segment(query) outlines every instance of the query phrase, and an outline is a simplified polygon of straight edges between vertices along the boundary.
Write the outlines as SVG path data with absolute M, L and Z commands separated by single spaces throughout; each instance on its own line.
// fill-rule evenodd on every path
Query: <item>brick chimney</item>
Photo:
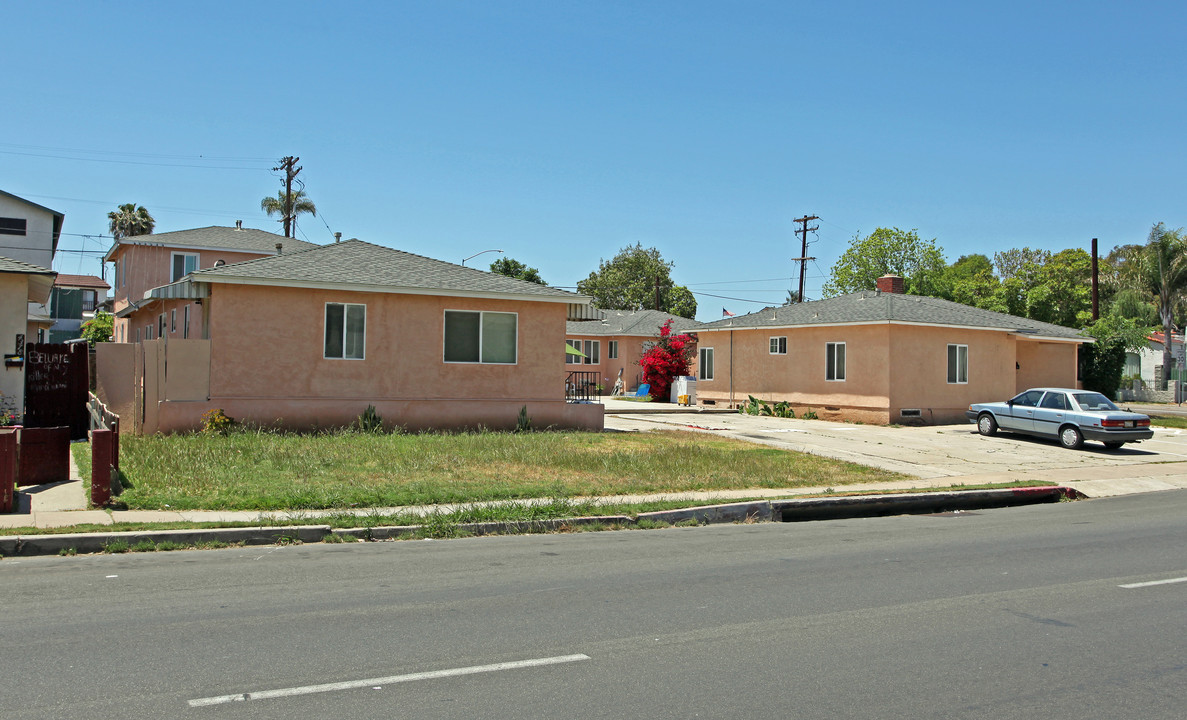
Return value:
M 904 281 L 902 277 L 896 275 L 888 274 L 877 279 L 877 288 L 879 292 L 884 293 L 903 294 L 905 291 Z

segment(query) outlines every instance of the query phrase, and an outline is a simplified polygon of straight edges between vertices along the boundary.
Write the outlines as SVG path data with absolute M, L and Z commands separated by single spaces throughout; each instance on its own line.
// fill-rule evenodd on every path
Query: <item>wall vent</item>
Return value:
M 900 416 L 904 418 L 921 418 L 921 409 L 900 409 Z

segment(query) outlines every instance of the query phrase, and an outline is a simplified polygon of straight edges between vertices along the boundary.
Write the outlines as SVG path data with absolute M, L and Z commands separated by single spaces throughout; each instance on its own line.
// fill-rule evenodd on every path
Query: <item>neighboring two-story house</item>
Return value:
M 200 300 L 174 300 L 144 297 L 149 290 L 178 281 L 194 271 L 313 248 L 317 245 L 257 229 L 243 228 L 240 221 L 234 227 L 212 227 L 119 238 L 102 260 L 113 265 L 112 301 L 115 318 L 114 342 L 130 343 L 166 337 L 183 339 L 208 337 L 207 319 Z
M 59 274 L 56 279 L 49 303 L 50 315 L 55 324 L 49 329 L 48 342 L 59 343 L 80 337 L 82 324 L 93 318 L 106 300 L 106 296 L 110 286 L 101 278 L 95 276 Z
M 62 228 L 64 218 L 63 214 L 4 191 L 0 189 L 0 257 L 16 261 L 20 264 L 51 271 Z M 47 332 L 52 323 L 46 300 L 26 302 L 25 318 L 27 326 L 23 333 L 28 342 L 48 341 Z M 13 338 L 0 338 L 0 348 L 6 349 L 12 346 Z

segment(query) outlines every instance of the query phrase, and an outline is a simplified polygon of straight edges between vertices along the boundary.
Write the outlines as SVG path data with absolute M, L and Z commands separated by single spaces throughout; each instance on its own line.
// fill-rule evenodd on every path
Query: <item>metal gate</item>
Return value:
M 87 342 L 62 344 L 40 343 L 27 344 L 25 351 L 25 409 L 23 423 L 26 427 L 39 428 L 69 426 L 71 439 L 86 439 L 89 417 L 87 406 L 89 379 L 89 350 Z

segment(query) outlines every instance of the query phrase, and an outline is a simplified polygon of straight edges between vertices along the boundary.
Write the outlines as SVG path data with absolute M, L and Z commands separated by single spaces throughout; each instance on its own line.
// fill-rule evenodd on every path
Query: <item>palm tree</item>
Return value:
M 112 235 L 117 241 L 124 237 L 147 235 L 152 234 L 155 226 L 155 221 L 144 206 L 137 206 L 133 203 L 119 205 L 117 210 L 107 213 L 110 223 L 109 228 Z
M 306 197 L 304 190 L 298 190 L 287 195 L 282 189 L 275 197 L 264 197 L 261 202 L 261 209 L 270 217 L 275 214 L 280 214 L 284 223 L 285 237 L 294 237 L 297 214 L 308 213 L 316 216 L 316 209 L 314 203 Z
M 1165 391 L 1173 364 L 1172 337 L 1174 309 L 1187 285 L 1187 245 L 1184 241 L 1182 229 L 1169 230 L 1161 222 L 1152 227 L 1143 253 L 1139 256 L 1136 271 L 1141 287 L 1156 299 L 1164 333 L 1163 370 L 1160 386 Z

